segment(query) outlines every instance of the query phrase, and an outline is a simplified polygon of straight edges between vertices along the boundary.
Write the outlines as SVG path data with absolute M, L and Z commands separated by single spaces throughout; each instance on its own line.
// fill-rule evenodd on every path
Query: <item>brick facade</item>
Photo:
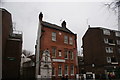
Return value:
M 40 46 L 40 52 L 41 56 L 44 50 L 49 50 L 51 59 L 52 61 L 52 69 L 53 67 L 52 74 L 53 72 L 52 77 L 58 78 L 62 77 L 62 75 L 65 75 L 65 65 L 69 66 L 68 67 L 67 70 L 68 68 L 68 77 L 71 78 L 75 78 L 77 69 L 76 59 L 77 57 L 77 46 L 76 42 L 77 38 L 77 35 L 73 33 L 69 30 L 66 28 L 66 24 L 67 23 L 63 22 L 66 23 L 61 26 L 63 27 L 55 25 L 44 21 L 40 21 L 41 23 L 42 28 L 41 31 Z M 68 38 L 68 42 L 67 44 L 65 43 L 64 42 L 64 36 L 67 36 Z M 60 75 L 58 74 L 59 72 L 58 73 L 59 66 L 61 66 L 62 72 L 62 74 Z M 71 68 L 70 70 L 71 66 L 75 67 L 74 68 L 73 74 L 72 75 L 70 74 Z M 56 37 L 55 41 L 53 40 L 52 39 L 52 33 L 55 33 Z M 65 53 L 66 49 L 68 53 L 68 57 L 69 58 L 65 59 Z M 70 59 L 70 53 L 72 54 L 73 52 L 73 59 Z M 72 42 L 74 42 L 70 44 L 70 37 L 72 38 Z M 55 50 L 55 56 L 52 55 L 54 55 L 53 52 L 53 47 Z M 41 18 L 40 20 L 42 20 Z
M 120 43 L 117 43 L 117 39 L 118 40 L 120 41 L 120 32 L 118 31 L 108 29 L 104 28 L 100 28 L 98 27 L 96 28 L 88 28 L 88 29 L 83 37 L 83 44 L 82 48 L 83 47 L 84 63 L 84 68 L 85 72 L 92 72 L 96 74 L 96 75 L 98 74 L 102 75 L 106 75 L 107 78 L 109 73 L 110 73 L 114 74 L 116 69 L 118 69 L 120 64 Z M 107 59 L 109 56 L 110 60 Z M 118 33 L 118 35 L 115 34 Z

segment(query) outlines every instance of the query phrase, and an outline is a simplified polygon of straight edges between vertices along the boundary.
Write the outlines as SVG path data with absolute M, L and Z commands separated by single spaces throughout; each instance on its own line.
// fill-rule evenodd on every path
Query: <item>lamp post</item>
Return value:
M 94 67 L 95 69 L 95 64 L 93 63 L 92 65 L 93 71 L 92 75 L 93 73 L 93 80 L 95 80 L 95 74 Z

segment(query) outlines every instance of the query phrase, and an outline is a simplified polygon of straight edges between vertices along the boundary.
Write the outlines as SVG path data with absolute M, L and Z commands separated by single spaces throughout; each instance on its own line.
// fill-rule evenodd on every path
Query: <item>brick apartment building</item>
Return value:
M 0 10 L 2 13 L 2 79 L 4 80 L 8 79 L 6 80 L 11 79 L 16 79 L 20 78 L 20 62 L 21 58 L 22 44 L 22 32 L 16 31 L 13 30 L 12 22 L 11 13 L 10 13 L 5 9 L 0 8 Z
M 35 50 L 38 51 L 39 51 L 40 57 L 40 61 L 42 56 L 42 55 L 45 50 L 49 51 L 50 52 L 50 56 L 52 64 L 52 77 L 57 78 L 63 77 L 61 76 L 63 75 L 68 75 L 68 78 L 75 78 L 77 71 L 77 64 L 76 60 L 77 54 L 76 55 L 77 51 L 77 44 L 76 39 L 77 41 L 77 35 L 70 31 L 66 26 L 66 22 L 64 20 L 61 25 L 62 26 L 57 26 L 57 25 L 46 22 L 42 20 L 43 15 L 44 14 L 40 13 L 39 17 L 41 29 L 41 36 L 39 40 L 37 40 L 40 44 L 35 47 L 39 46 L 39 50 Z M 40 32 L 39 29 L 38 31 Z
M 84 63 L 84 71 L 86 72 L 90 72 L 95 73 L 96 77 L 97 77 L 101 75 L 104 75 L 101 77 L 105 77 L 107 78 L 109 73 L 110 74 L 113 75 L 117 77 L 119 74 L 117 72 L 120 67 L 120 31 L 117 31 L 104 28 L 96 27 L 92 27 L 88 28 L 88 29 L 83 37 L 83 44 L 82 48 L 83 47 Z

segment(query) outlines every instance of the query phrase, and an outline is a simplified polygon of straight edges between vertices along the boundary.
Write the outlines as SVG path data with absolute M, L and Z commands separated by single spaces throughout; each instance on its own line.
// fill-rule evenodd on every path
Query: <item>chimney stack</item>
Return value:
M 65 20 L 64 20 L 61 25 L 63 28 L 66 28 L 66 24 Z
M 42 12 L 40 12 L 39 17 L 39 21 L 42 21 L 43 16 Z

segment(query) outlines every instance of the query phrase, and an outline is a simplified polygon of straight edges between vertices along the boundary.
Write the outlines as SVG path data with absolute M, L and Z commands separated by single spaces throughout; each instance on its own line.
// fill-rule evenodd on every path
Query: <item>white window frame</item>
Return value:
M 68 65 L 65 65 L 65 75 L 68 75 Z
M 69 44 L 72 45 L 73 45 L 73 38 L 71 37 L 69 37 Z
M 119 44 L 120 46 L 120 40 L 116 40 L 118 46 Z
M 108 43 L 108 39 L 106 38 L 104 38 L 104 43 L 108 44 L 106 43 Z
M 58 65 L 58 76 L 62 76 L 62 69 L 62 65 Z M 59 74 L 59 70 L 60 68 L 60 72 L 61 74 Z
M 110 30 L 104 29 L 103 29 L 103 34 L 106 35 L 110 35 Z
M 107 54 L 108 53 L 113 53 L 113 51 L 114 51 L 112 47 L 107 47 L 105 49 Z
M 56 41 L 56 32 L 52 32 L 52 41 Z
M 67 44 L 68 44 L 68 36 L 65 35 L 64 38 L 64 43 Z
M 68 59 L 68 50 L 65 50 L 64 53 L 65 53 L 65 57 L 63 58 L 67 59 Z M 66 57 L 67 54 L 67 58 Z
M 115 36 L 120 37 L 120 32 L 115 32 Z
M 107 57 L 107 63 L 111 63 L 111 57 Z
M 73 60 L 74 56 L 73 51 L 70 51 L 70 59 Z
M 56 50 L 57 52 L 56 47 L 52 47 L 52 58 L 55 58 L 56 56 Z M 53 55 L 53 49 L 55 49 L 54 57 Z
M 70 74 L 73 75 L 74 75 L 74 65 L 71 65 L 70 68 Z M 73 73 L 72 71 L 73 68 Z
M 58 56 L 61 57 L 62 55 L 62 51 L 60 49 L 58 52 Z

